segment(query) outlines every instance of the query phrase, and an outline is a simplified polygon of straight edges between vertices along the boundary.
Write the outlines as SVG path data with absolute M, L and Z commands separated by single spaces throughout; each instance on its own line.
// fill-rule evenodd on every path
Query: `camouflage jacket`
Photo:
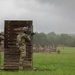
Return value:
M 30 37 L 26 34 L 24 33 L 19 33 L 17 36 L 17 43 L 20 45 L 26 44 L 26 43 L 31 41 Z

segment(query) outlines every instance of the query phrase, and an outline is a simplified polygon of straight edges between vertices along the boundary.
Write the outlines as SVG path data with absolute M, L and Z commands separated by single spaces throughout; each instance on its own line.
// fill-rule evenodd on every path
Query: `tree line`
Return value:
M 53 45 L 53 44 L 58 46 L 59 45 L 66 46 L 75 47 L 75 36 L 67 34 L 57 34 L 53 32 L 47 33 L 49 34 L 43 33 L 44 32 L 38 33 L 36 32 L 34 36 L 33 37 L 33 44 L 40 45 L 38 44 L 43 45 Z

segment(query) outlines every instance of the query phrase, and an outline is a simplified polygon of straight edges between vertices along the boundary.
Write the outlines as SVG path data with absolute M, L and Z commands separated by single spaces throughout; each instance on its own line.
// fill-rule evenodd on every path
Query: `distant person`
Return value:
M 0 45 L 1 47 L 1 43 L 4 39 L 4 36 L 0 33 Z
M 20 51 L 20 55 L 19 66 L 19 70 L 23 70 L 23 63 L 26 56 L 26 45 L 28 42 L 32 42 L 31 41 L 30 37 L 26 34 L 28 30 L 28 28 L 27 27 L 23 27 L 21 31 L 17 36 L 17 44 Z
M 57 53 L 60 54 L 60 50 L 58 48 Z
M 4 37 L 0 32 L 0 51 L 2 51 L 2 49 L 4 46 Z

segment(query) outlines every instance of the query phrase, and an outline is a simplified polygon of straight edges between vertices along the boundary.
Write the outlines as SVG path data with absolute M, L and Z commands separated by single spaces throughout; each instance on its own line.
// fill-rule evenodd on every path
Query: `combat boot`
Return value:
M 23 70 L 23 66 L 19 66 L 19 70 Z

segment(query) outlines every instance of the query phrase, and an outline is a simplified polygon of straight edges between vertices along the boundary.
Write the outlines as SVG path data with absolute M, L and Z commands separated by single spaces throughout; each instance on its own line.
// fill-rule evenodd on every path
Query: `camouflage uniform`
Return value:
M 23 33 L 18 34 L 17 38 L 17 42 L 19 46 L 20 54 L 19 67 L 20 70 L 24 69 L 23 68 L 23 63 L 26 56 L 26 43 L 31 41 L 30 37 L 26 34 L 22 32 Z
M 1 68 L 1 51 L 2 49 L 1 50 L 2 44 L 2 40 L 4 40 L 4 36 L 0 33 L 0 70 Z
M 3 40 L 4 42 L 4 37 L 1 33 L 0 36 L 0 49 L 1 51 L 3 46 L 4 48 Z
M 4 37 L 1 33 L 0 36 L 0 47 L 1 45 L 1 41 L 4 40 Z

